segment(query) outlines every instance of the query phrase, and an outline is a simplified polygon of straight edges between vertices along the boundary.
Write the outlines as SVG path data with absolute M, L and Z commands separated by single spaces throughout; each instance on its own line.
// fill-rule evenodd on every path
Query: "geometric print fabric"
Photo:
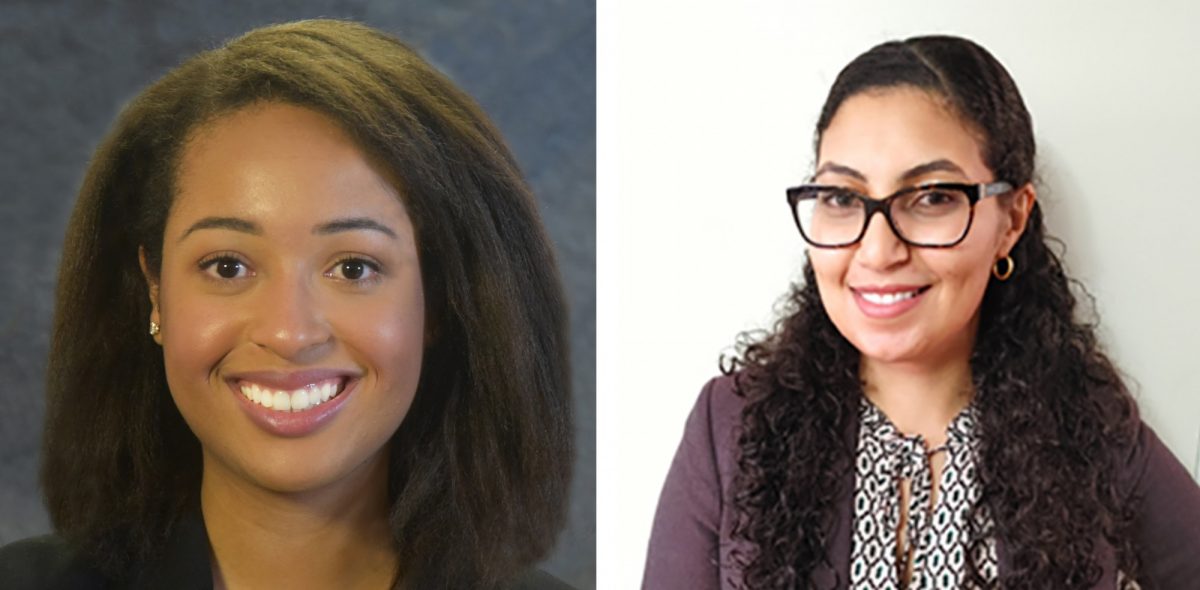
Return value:
M 861 403 L 859 436 L 857 444 L 850 588 L 878 590 L 945 590 L 975 587 L 968 582 L 967 560 L 971 559 L 983 578 L 989 582 L 998 579 L 998 563 L 994 540 L 986 538 L 974 555 L 970 555 L 969 530 L 991 531 L 991 522 L 986 510 L 979 510 L 974 527 L 968 527 L 968 519 L 980 493 L 975 468 L 977 441 L 973 435 L 975 416 L 973 404 L 964 409 L 948 426 L 946 445 L 929 450 L 920 436 L 905 436 L 864 396 Z M 939 453 L 946 453 L 935 505 L 930 502 L 933 487 L 930 459 Z M 901 480 L 907 481 L 910 488 L 906 504 L 907 521 L 904 540 L 897 538 L 901 515 Z M 907 587 L 901 584 L 901 567 L 912 554 L 912 567 Z

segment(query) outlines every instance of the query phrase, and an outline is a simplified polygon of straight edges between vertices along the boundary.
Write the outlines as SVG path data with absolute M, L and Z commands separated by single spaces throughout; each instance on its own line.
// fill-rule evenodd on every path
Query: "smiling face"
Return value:
M 864 356 L 864 360 L 925 365 L 968 358 L 978 322 L 977 316 L 992 266 L 1012 249 L 1024 226 L 1034 198 L 1032 186 L 1024 186 L 1009 198 L 985 198 L 977 202 L 970 231 L 958 245 L 943 249 L 909 247 L 896 236 L 882 215 L 874 215 L 860 243 L 840 249 L 810 248 L 809 253 L 823 305 L 836 327 Z M 862 92 L 845 100 L 820 138 L 816 183 L 847 187 L 859 193 L 881 199 L 904 188 L 931 182 L 985 183 L 997 180 L 983 160 L 981 144 L 976 134 L 937 97 L 915 88 L 903 87 Z
M 423 353 L 425 304 L 414 230 L 395 188 L 333 121 L 311 110 L 269 102 L 227 114 L 192 134 L 181 156 L 176 193 L 164 232 L 161 274 L 151 281 L 152 321 L 159 323 L 168 384 L 175 403 L 204 448 L 205 479 L 218 472 L 271 491 L 302 492 L 337 483 L 386 459 L 386 443 L 406 415 L 417 387 Z

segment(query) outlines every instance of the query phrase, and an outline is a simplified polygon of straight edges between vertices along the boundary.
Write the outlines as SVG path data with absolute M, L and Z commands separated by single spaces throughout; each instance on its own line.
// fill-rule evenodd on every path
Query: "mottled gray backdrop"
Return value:
M 193 2 L 183 0 L 102 2 L 25 1 L 0 3 L 0 379 L 0 544 L 50 530 L 36 483 L 44 378 L 53 290 L 65 225 L 90 155 L 121 106 L 146 85 L 189 56 L 257 26 L 314 17 L 350 18 L 393 33 L 413 46 L 476 98 L 501 128 L 530 180 L 556 245 L 571 305 L 573 362 L 579 449 L 569 526 L 545 568 L 580 588 L 593 588 L 595 572 L 595 3 L 589 0 L 539 0 L 503 2 L 480 0 Z

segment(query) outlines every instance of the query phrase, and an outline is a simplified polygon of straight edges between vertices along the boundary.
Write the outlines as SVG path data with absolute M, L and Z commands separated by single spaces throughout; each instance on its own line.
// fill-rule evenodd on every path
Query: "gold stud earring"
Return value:
M 158 335 L 160 331 L 160 327 L 158 323 L 151 321 L 149 325 L 149 334 L 152 336 Z
M 995 278 L 1001 281 L 1005 281 L 1011 277 L 1015 269 L 1015 263 L 1011 257 L 1007 255 L 1003 259 L 997 260 L 992 269 L 992 273 Z M 1000 271 L 1001 262 L 1004 262 L 1006 267 L 1004 271 Z

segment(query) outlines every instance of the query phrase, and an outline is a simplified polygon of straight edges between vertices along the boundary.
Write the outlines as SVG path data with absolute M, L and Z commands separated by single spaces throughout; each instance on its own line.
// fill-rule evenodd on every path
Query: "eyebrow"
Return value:
M 338 219 L 315 226 L 312 233 L 320 235 L 326 235 L 341 232 L 357 230 L 368 230 L 380 232 L 394 239 L 397 238 L 397 233 L 390 228 L 372 219 L 364 217 Z
M 814 179 L 819 176 L 825 173 L 833 173 L 854 178 L 865 183 L 867 179 L 862 173 L 850 167 L 832 162 L 827 162 L 816 171 L 813 177 Z
M 900 180 L 907 181 L 934 172 L 941 171 L 955 173 L 966 177 L 966 173 L 952 161 L 943 158 L 918 165 L 906 171 L 900 176 Z M 863 182 L 868 182 L 865 175 L 851 167 L 833 162 L 827 162 L 816 171 L 814 178 L 828 172 L 850 177 Z
M 255 223 L 241 219 L 232 217 L 206 217 L 191 225 L 182 235 L 178 240 L 181 242 L 192 233 L 199 230 L 210 229 L 225 229 L 255 235 L 262 235 L 262 229 Z
M 369 218 L 363 217 L 337 219 L 320 224 L 313 228 L 312 233 L 316 235 L 326 235 L 349 231 L 362 230 L 368 230 L 380 232 L 393 239 L 397 238 L 396 232 L 387 226 Z M 181 241 L 195 231 L 206 229 L 225 229 L 257 236 L 261 236 L 263 232 L 262 227 L 253 222 L 235 217 L 206 217 L 191 225 L 178 240 Z
M 938 171 L 955 173 L 966 177 L 966 173 L 957 165 L 951 161 L 946 159 L 939 159 L 911 168 L 900 177 L 904 180 L 908 180 Z

